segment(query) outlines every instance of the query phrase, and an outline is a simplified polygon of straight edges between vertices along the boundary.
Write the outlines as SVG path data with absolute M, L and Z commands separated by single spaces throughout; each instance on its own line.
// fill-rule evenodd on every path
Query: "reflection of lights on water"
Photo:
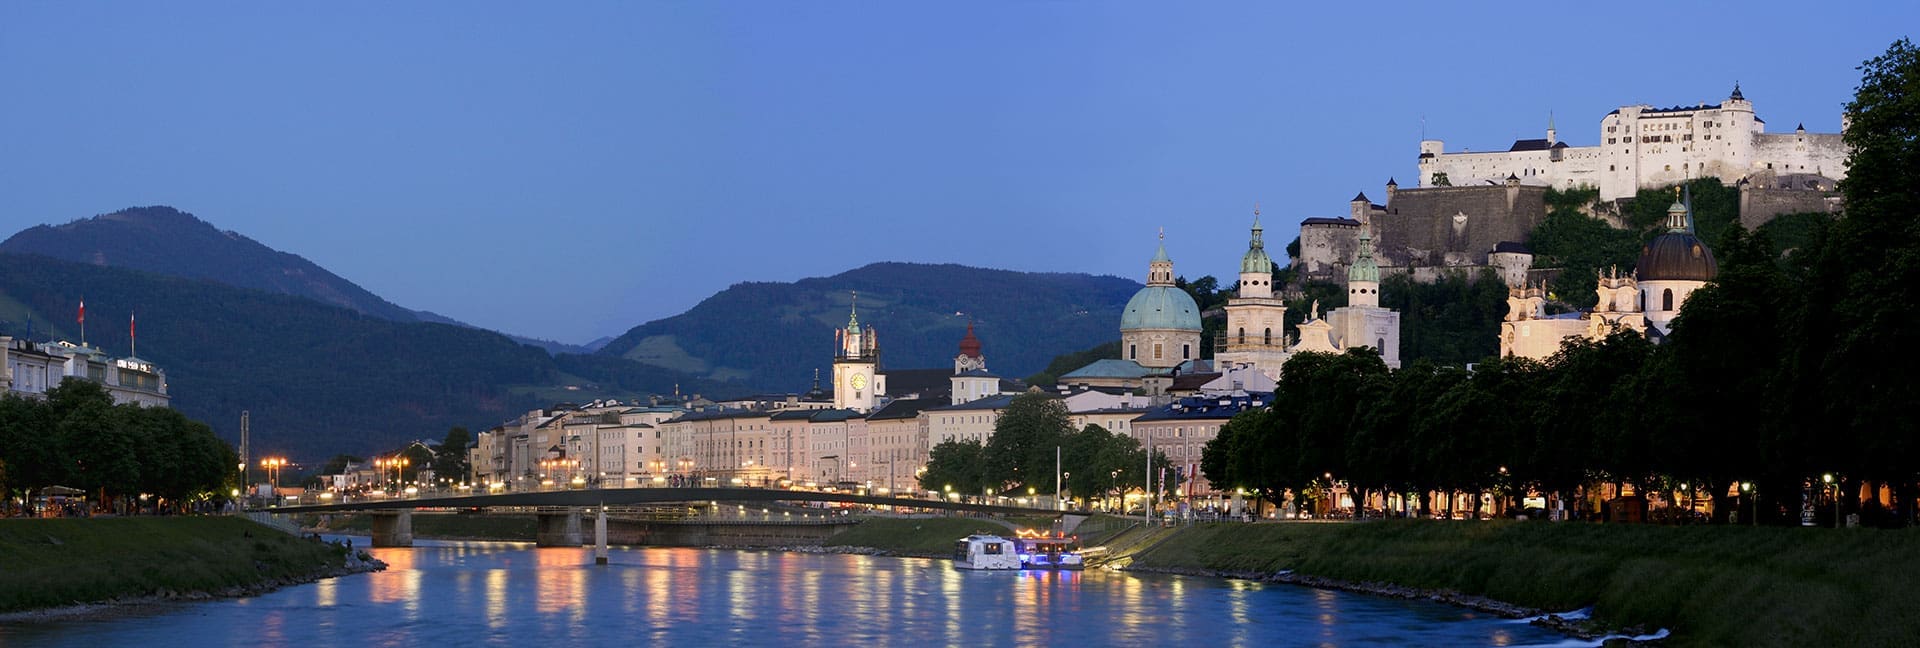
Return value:
M 488 628 L 494 630 L 504 629 L 508 620 L 508 570 L 498 568 L 487 570 L 485 578 L 485 611 Z

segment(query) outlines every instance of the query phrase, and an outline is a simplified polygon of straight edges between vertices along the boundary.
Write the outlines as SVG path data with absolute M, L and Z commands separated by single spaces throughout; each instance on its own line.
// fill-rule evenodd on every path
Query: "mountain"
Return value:
M 473 328 L 469 325 L 428 311 L 415 311 L 396 305 L 296 254 L 279 251 L 232 231 L 220 230 L 192 215 L 164 205 L 132 208 L 58 225 L 42 225 L 22 230 L 0 244 L 0 253 L 33 254 L 85 264 L 126 268 L 172 276 L 206 280 L 231 286 L 305 298 L 397 322 L 434 322 Z M 539 339 L 509 336 L 521 343 L 536 346 L 553 353 L 589 353 L 589 348 Z
M 93 320 L 86 333 L 88 343 L 118 357 L 130 354 L 125 313 L 138 312 L 138 355 L 166 369 L 174 408 L 213 426 L 223 439 L 237 441 L 239 412 L 249 409 L 256 455 L 283 454 L 312 465 L 338 453 L 364 454 L 392 450 L 414 439 L 438 439 L 454 424 L 482 430 L 527 410 L 560 401 L 670 393 L 677 384 L 689 391 L 738 393 L 744 389 L 673 372 L 600 357 L 555 356 L 489 331 L 429 322 L 398 322 L 300 297 L 231 287 L 216 282 L 18 254 L 0 254 L 0 335 L 24 336 L 31 317 L 35 340 L 81 339 L 73 315 L 83 294 Z
M 1043 369 L 1053 357 L 1117 339 L 1121 310 L 1141 284 L 1117 277 L 1062 273 L 1031 273 L 948 265 L 877 263 L 829 277 L 805 279 L 791 283 L 761 282 L 736 284 L 678 315 L 640 325 L 608 343 L 596 353 L 719 380 L 736 381 L 774 391 L 802 391 L 810 386 L 815 368 L 829 376 L 835 327 L 845 327 L 856 290 L 860 323 L 875 326 L 883 369 L 950 367 L 969 321 L 974 322 L 991 371 L 1004 376 L 1022 377 Z

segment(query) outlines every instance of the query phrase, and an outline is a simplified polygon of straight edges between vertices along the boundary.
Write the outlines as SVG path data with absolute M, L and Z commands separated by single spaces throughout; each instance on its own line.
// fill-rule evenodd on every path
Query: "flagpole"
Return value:
M 78 316 L 78 321 L 81 330 L 82 346 L 83 348 L 87 346 L 86 340 L 85 323 L 85 317 L 84 319 L 85 310 L 84 297 L 82 297 L 79 303 Z
M 130 311 L 129 320 L 129 330 L 130 356 L 137 357 L 137 346 L 135 332 L 135 317 L 132 311 Z

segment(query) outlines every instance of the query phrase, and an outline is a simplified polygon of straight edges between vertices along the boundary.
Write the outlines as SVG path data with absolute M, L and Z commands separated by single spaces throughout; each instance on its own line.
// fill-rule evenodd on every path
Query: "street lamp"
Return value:
M 1832 496 L 1834 501 L 1835 519 L 1835 529 L 1841 528 L 1840 511 L 1840 504 L 1838 496 L 1839 488 L 1835 483 L 1835 479 L 1833 473 L 1827 473 L 1823 475 L 1823 482 L 1828 485 L 1833 487 L 1833 492 Z
M 1742 493 L 1750 502 L 1752 510 L 1752 525 L 1758 527 L 1757 499 L 1753 495 L 1753 482 L 1741 482 L 1740 489 Z

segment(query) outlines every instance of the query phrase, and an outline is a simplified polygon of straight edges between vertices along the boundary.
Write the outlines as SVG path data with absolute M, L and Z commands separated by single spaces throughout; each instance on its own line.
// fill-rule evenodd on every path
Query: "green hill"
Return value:
M 79 263 L 126 268 L 177 277 L 207 280 L 225 285 L 300 297 L 398 322 L 435 322 L 466 327 L 471 326 L 432 312 L 411 310 L 395 304 L 296 254 L 276 250 L 233 231 L 220 230 L 192 215 L 164 205 L 131 208 L 57 225 L 41 225 L 22 230 L 0 243 L 0 253 L 33 254 Z M 542 340 L 509 336 L 520 342 L 541 347 L 551 352 L 588 352 L 587 348 Z
M 711 297 L 684 313 L 638 326 L 604 346 L 598 353 L 721 380 L 734 380 L 771 390 L 804 391 L 817 368 L 825 376 L 830 368 L 834 328 L 846 325 L 854 291 L 858 291 L 859 321 L 876 327 L 883 369 L 950 367 L 969 320 L 974 322 L 990 369 L 1003 376 L 1020 377 L 1042 370 L 1054 356 L 1093 346 L 1117 338 L 1121 309 L 1141 284 L 1117 277 L 1061 273 L 1029 273 L 948 265 L 877 263 L 829 277 L 805 279 L 789 283 L 739 283 Z
M 15 254 L 0 254 L 0 333 L 22 337 L 31 316 L 36 339 L 80 339 L 73 312 L 84 294 L 90 314 L 87 342 L 119 357 L 129 354 L 127 312 L 138 313 L 138 355 L 166 369 L 174 408 L 215 428 L 222 438 L 237 442 L 239 411 L 250 410 L 256 454 L 285 453 L 297 460 L 317 463 L 332 454 L 385 451 L 416 438 L 439 438 L 449 426 L 485 427 L 556 400 L 585 400 L 606 396 L 629 398 L 648 393 L 671 393 L 676 383 L 688 390 L 742 390 L 663 370 L 633 371 L 597 358 L 554 357 L 493 332 L 438 323 L 397 322 L 303 298 L 231 287 L 213 282 Z

